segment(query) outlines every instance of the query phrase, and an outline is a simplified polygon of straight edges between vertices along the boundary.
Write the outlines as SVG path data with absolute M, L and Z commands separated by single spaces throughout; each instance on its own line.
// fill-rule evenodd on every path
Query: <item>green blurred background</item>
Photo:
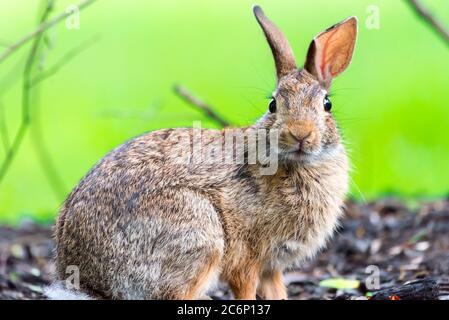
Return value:
M 211 104 L 233 124 L 245 126 L 256 120 L 267 108 L 268 98 L 275 85 L 274 68 L 270 51 L 250 9 L 255 0 L 200 1 L 196 0 L 100 0 L 81 12 L 81 26 L 79 30 L 69 30 L 63 21 L 47 33 L 47 45 L 39 54 L 39 62 L 35 72 L 47 70 L 73 48 L 94 38 L 94 44 L 74 58 L 32 92 L 32 123 L 24 142 L 0 187 L 0 222 L 17 223 L 22 217 L 31 216 L 42 221 L 51 221 L 65 196 L 94 163 L 113 147 L 145 131 L 166 127 L 191 126 L 193 120 L 202 119 L 204 126 L 215 126 L 173 93 L 173 84 L 180 83 Z M 449 109 L 447 99 L 449 84 L 449 47 L 424 23 L 420 20 L 403 0 L 303 0 L 277 1 L 259 0 L 267 15 L 281 27 L 289 39 L 299 62 L 303 61 L 309 42 L 317 33 L 350 15 L 357 15 L 360 20 L 359 40 L 353 62 L 348 71 L 335 81 L 332 92 L 334 109 L 350 152 L 353 165 L 352 197 L 363 200 L 389 195 L 418 199 L 445 196 L 449 190 Z M 29 43 L 0 65 L 0 99 L 3 119 L 11 136 L 17 131 L 21 116 L 21 77 L 25 58 L 30 49 Z M 0 0 L 0 49 L 34 29 L 43 3 L 37 0 Z M 39 150 L 34 145 L 42 138 L 65 185 L 57 195 L 53 191 L 39 161 Z M 449 25 L 449 0 L 426 0 L 425 4 Z M 380 11 L 380 29 L 368 29 L 366 23 L 373 5 Z M 53 15 L 64 11 L 73 1 L 57 0 Z M 0 148 L 0 162 L 6 153 Z

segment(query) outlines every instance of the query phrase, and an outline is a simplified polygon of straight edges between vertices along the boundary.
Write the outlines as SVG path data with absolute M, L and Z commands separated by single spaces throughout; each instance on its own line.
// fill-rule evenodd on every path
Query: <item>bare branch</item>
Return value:
M 1 183 L 21 145 L 28 128 L 30 120 L 30 113 L 29 106 L 30 102 L 29 91 L 29 79 L 33 65 L 34 60 L 37 53 L 42 36 L 43 33 L 38 33 L 34 38 L 32 47 L 27 57 L 23 74 L 22 91 L 22 121 L 20 126 L 6 155 L 6 157 L 0 168 L 0 183 Z M 44 11 L 40 20 L 40 25 L 45 24 L 52 9 L 52 2 L 49 2 Z
M 0 133 L 3 147 L 6 154 L 8 151 L 10 146 L 9 135 L 6 124 L 5 117 L 4 105 L 2 101 L 0 101 Z
M 15 150 L 17 150 L 22 142 L 27 129 L 27 125 L 26 124 L 22 122 L 16 134 L 12 144 L 9 149 L 3 162 L 0 168 L 0 181 L 1 183 L 16 153 Z
M 47 149 L 44 138 L 38 115 L 40 114 L 36 111 L 33 120 L 33 125 L 34 129 L 32 137 L 34 141 L 33 145 L 41 165 L 46 175 L 52 189 L 55 195 L 58 200 L 62 199 L 65 195 L 66 186 L 58 170 L 52 157 L 51 152 Z M 65 54 L 52 66 L 31 79 L 29 84 L 30 88 L 33 88 L 57 73 L 62 68 L 77 56 L 84 51 L 97 42 L 100 36 L 95 36 L 78 46 L 72 49 Z
M 30 87 L 33 87 L 57 73 L 61 68 L 72 60 L 76 57 L 81 53 L 93 45 L 98 42 L 99 36 L 95 36 L 78 46 L 74 48 L 65 54 L 52 66 L 46 70 L 42 72 L 33 78 L 30 82 Z
M 39 162 L 57 199 L 61 199 L 65 194 L 63 182 L 49 152 L 48 151 L 45 145 L 38 122 L 34 118 L 35 126 L 35 131 L 33 135 L 33 138 L 35 142 L 33 145 L 37 153 Z M 29 56 L 26 63 L 23 75 L 23 87 L 22 92 L 23 96 L 22 103 L 24 117 L 23 122 L 29 124 L 31 120 L 30 118 L 31 114 L 30 109 L 30 100 L 32 87 L 31 82 L 33 66 L 38 59 L 36 59 L 41 43 L 44 39 L 44 33 L 40 33 L 36 38 Z M 42 21 L 46 21 L 53 7 L 54 0 L 50 0 L 47 4 L 47 9 Z M 38 118 L 38 112 L 35 112 L 35 118 Z
M 196 97 L 184 87 L 180 85 L 175 85 L 174 90 L 176 94 L 180 96 L 183 100 L 187 102 L 201 111 L 210 119 L 214 121 L 223 127 L 231 126 L 229 122 L 216 113 L 212 107 L 204 102 L 200 99 Z
M 32 73 L 43 36 L 46 30 L 69 16 L 72 12 L 66 12 L 49 21 L 48 18 L 53 7 L 54 0 L 50 0 L 47 5 L 41 18 L 40 23 L 36 30 L 15 43 L 6 50 L 0 57 L 0 62 L 4 61 L 7 57 L 24 44 L 34 38 L 33 44 L 26 60 L 22 78 L 22 121 L 10 147 L 6 153 L 6 157 L 0 168 L 0 184 L 3 179 L 20 147 L 22 143 L 31 121 L 30 104 L 31 89 L 37 84 L 43 81 L 54 74 L 69 61 L 85 49 L 87 46 L 92 44 L 90 41 L 72 50 L 63 57 L 64 60 L 59 61 L 49 69 L 32 78 Z M 34 135 L 34 146 L 38 156 L 39 161 L 58 200 L 65 194 L 63 182 L 51 158 L 51 154 L 45 146 L 43 138 L 39 128 L 39 123 L 36 123 L 36 131 Z M 78 4 L 79 11 L 97 0 L 86 0 Z
M 66 187 L 64 181 L 61 176 L 51 153 L 48 148 L 47 148 L 42 130 L 42 127 L 38 112 L 35 112 L 33 117 L 32 132 L 30 136 L 33 141 L 32 146 L 33 146 L 39 161 L 40 165 L 43 170 L 49 184 L 57 201 L 61 201 L 66 194 Z M 33 107 L 37 107 L 36 105 Z
M 41 34 L 53 26 L 57 24 L 68 17 L 73 13 L 69 11 L 66 11 L 48 21 L 45 20 L 34 30 L 9 46 L 0 54 L 0 64 L 4 61 L 13 53 L 27 43 L 37 36 Z M 98 0 L 85 0 L 76 5 L 80 10 L 81 10 Z
M 405 0 L 425 22 L 426 21 L 431 28 L 445 41 L 448 46 L 449 44 L 449 29 L 439 20 L 422 4 L 420 0 Z

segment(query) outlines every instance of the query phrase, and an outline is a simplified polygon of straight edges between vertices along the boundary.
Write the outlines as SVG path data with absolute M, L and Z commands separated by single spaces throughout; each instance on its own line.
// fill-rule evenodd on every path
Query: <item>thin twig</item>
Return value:
M 2 101 L 0 101 L 0 134 L 2 138 L 2 144 L 6 154 L 7 154 L 8 151 L 10 146 L 9 135 L 6 124 L 5 117 L 4 105 Z
M 184 87 L 180 85 L 175 85 L 174 88 L 175 93 L 180 96 L 184 100 L 201 111 L 209 118 L 217 123 L 222 127 L 226 127 L 230 126 L 230 123 L 215 112 L 213 108 L 200 99 L 196 97 Z
M 46 175 L 54 194 L 58 200 L 62 199 L 65 196 L 66 188 L 64 181 L 61 176 L 53 159 L 51 153 L 46 146 L 39 119 L 39 114 L 36 110 L 33 120 L 33 128 L 34 128 L 32 137 L 34 141 L 33 146 L 34 147 L 40 163 Z M 63 67 L 80 54 L 92 45 L 97 42 L 99 37 L 96 36 L 69 51 L 65 54 L 52 66 L 45 71 L 43 71 L 30 80 L 30 88 L 33 88 L 42 82 L 55 74 Z
M 425 20 L 432 29 L 445 41 L 448 46 L 449 44 L 449 30 L 441 21 L 434 17 L 434 15 L 418 0 L 405 0 L 415 11 L 421 18 Z
M 25 58 L 27 57 L 20 57 L 13 67 L 10 70 L 5 76 L 0 79 L 0 97 L 2 97 L 18 83 L 22 76 L 20 72 L 16 71 L 21 68 L 24 64 Z
M 60 15 L 48 22 L 47 20 L 53 6 L 53 1 L 50 1 L 47 5 L 41 18 L 39 26 L 30 39 L 34 39 L 32 47 L 26 61 L 23 74 L 22 93 L 22 121 L 14 139 L 7 153 L 4 161 L 0 167 L 0 184 L 3 179 L 10 166 L 15 155 L 16 155 L 30 124 L 30 96 L 32 87 L 38 83 L 49 77 L 59 70 L 65 63 L 60 61 L 45 72 L 44 77 L 32 78 L 32 71 L 34 63 L 44 32 L 50 27 L 63 20 L 66 17 L 71 15 L 70 11 Z M 35 139 L 36 147 L 39 157 L 41 167 L 42 166 L 56 196 L 60 198 L 64 193 L 62 180 L 51 159 L 51 153 L 47 151 L 43 140 L 40 136 Z M 67 54 L 64 58 L 72 59 L 85 48 L 77 48 Z M 89 1 L 84 1 L 78 5 L 79 11 L 97 0 L 91 0 Z
M 43 33 L 38 33 L 34 38 L 34 40 L 26 61 L 23 73 L 22 92 L 22 121 L 20 126 L 6 155 L 6 157 L 0 168 L 0 183 L 1 183 L 13 160 L 19 149 L 29 125 L 30 119 L 30 109 L 29 111 L 30 101 L 29 90 L 30 88 L 29 83 L 30 75 L 33 65 L 34 60 L 36 56 Z M 40 25 L 45 24 L 52 9 L 52 2 L 49 2 L 44 10 L 44 11 L 40 20 Z
M 58 72 L 61 68 L 72 60 L 84 51 L 93 45 L 98 42 L 99 36 L 95 36 L 78 46 L 72 49 L 62 56 L 57 62 L 47 69 L 43 71 L 33 78 L 30 82 L 30 87 L 33 87 L 52 76 Z
M 41 34 L 53 26 L 57 24 L 71 15 L 72 15 L 72 12 L 68 10 L 55 17 L 51 20 L 47 21 L 44 21 L 34 30 L 9 46 L 0 54 L 0 63 L 7 59 L 10 55 L 37 36 Z M 76 6 L 80 11 L 93 3 L 98 0 L 85 0 L 76 5 Z
M 40 119 L 38 109 L 38 103 L 36 97 L 33 102 L 33 106 L 34 110 L 32 128 L 31 126 L 32 132 L 31 138 L 33 141 L 32 146 L 33 146 L 39 161 L 40 166 L 43 170 L 49 184 L 57 201 L 61 201 L 66 194 L 66 187 L 64 181 L 61 176 L 50 151 L 49 150 L 46 145 L 43 133 Z

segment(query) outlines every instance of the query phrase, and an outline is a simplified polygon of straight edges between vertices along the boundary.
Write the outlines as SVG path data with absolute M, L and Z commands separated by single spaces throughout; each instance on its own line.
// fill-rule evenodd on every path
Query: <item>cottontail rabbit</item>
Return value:
M 66 280 L 68 267 L 79 269 L 79 291 L 93 298 L 134 299 L 195 299 L 200 297 L 220 279 L 228 283 L 236 299 L 256 299 L 256 294 L 265 299 L 287 299 L 287 294 L 282 279 L 282 270 L 313 256 L 321 249 L 332 234 L 342 213 L 343 201 L 348 188 L 348 161 L 331 109 L 331 103 L 327 95 L 332 79 L 346 69 L 352 57 L 357 34 L 357 20 L 353 16 L 319 34 L 311 43 L 303 69 L 298 69 L 291 49 L 284 35 L 264 14 L 259 6 L 252 8 L 274 55 L 278 83 L 267 111 L 256 124 L 240 131 L 244 134 L 262 130 L 276 133 L 277 145 L 269 143 L 270 153 L 279 159 L 276 171 L 264 175 L 260 169 L 268 166 L 261 161 L 249 162 L 250 147 L 239 148 L 234 137 L 228 152 L 243 150 L 243 163 L 224 161 L 214 163 L 193 161 L 191 157 L 203 152 L 201 148 L 195 151 L 194 130 L 198 131 L 202 145 L 207 147 L 218 141 L 219 148 L 224 145 L 223 139 L 231 129 L 211 130 L 184 128 L 159 130 L 139 136 L 114 149 L 95 165 L 71 193 L 61 209 L 55 232 L 57 245 L 56 258 L 58 279 Z M 185 162 L 179 160 L 182 152 L 187 155 Z

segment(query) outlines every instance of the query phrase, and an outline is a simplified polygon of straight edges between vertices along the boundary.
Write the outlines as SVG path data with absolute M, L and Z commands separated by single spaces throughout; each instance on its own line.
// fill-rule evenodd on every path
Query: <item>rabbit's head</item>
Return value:
M 303 68 L 298 69 L 292 50 L 287 40 L 280 30 L 266 17 L 259 6 L 255 6 L 253 10 L 257 20 L 262 28 L 273 53 L 277 75 L 277 86 L 266 113 L 258 123 L 263 127 L 269 129 L 277 129 L 279 133 L 278 153 L 281 159 L 297 161 L 311 161 L 329 155 L 340 146 L 340 136 L 331 109 L 331 104 L 328 94 L 332 80 L 347 68 L 351 60 L 355 44 L 357 32 L 357 21 L 356 17 L 351 17 L 319 34 L 312 42 L 309 48 L 305 63 Z

